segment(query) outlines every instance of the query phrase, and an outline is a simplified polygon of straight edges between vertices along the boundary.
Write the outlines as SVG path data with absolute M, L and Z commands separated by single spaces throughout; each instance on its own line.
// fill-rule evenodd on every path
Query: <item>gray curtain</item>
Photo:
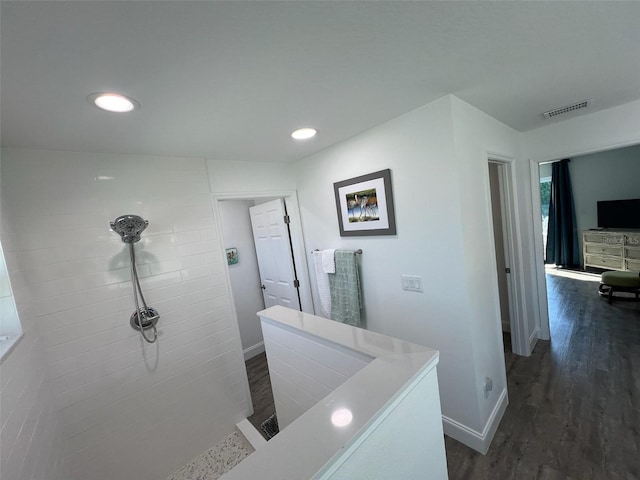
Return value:
M 558 265 L 567 268 L 580 267 L 580 259 L 579 244 L 575 213 L 569 169 L 569 158 L 552 164 L 551 192 L 549 208 L 549 216 L 545 263 Z

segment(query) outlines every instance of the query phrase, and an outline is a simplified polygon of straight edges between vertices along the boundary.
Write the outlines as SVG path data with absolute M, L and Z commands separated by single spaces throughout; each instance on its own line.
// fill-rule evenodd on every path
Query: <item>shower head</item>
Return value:
M 141 232 L 147 228 L 149 222 L 136 215 L 124 215 L 119 217 L 114 221 L 109 223 L 112 230 L 121 236 L 123 242 L 128 243 L 134 243 L 139 241 Z

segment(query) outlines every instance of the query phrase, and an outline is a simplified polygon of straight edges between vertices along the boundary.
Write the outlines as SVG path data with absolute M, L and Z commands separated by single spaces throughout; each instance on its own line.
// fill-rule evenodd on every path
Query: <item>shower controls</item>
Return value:
M 138 311 L 134 311 L 130 318 L 130 324 L 132 328 L 136 330 L 140 330 L 141 326 L 144 331 L 155 326 L 159 319 L 159 314 L 157 310 L 152 307 L 147 307 L 146 309 L 142 308 Z M 142 323 L 140 323 L 140 316 L 142 320 Z

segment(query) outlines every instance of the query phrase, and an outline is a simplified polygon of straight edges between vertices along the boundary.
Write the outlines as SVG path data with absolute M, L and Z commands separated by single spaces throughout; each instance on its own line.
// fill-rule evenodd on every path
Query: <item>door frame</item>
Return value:
M 514 159 L 509 157 L 491 152 L 487 152 L 486 182 L 489 198 L 489 203 L 491 207 L 489 174 L 488 163 L 498 164 L 498 173 L 500 188 L 500 200 L 502 213 L 505 254 L 511 272 L 507 277 L 511 334 L 511 349 L 516 355 L 526 356 L 530 355 L 537 340 L 537 334 L 532 338 L 527 334 L 524 295 L 525 290 L 522 263 L 522 251 L 519 236 L 520 227 L 517 212 L 515 185 Z M 493 248 L 494 264 L 496 263 L 495 252 L 495 245 L 496 241 L 492 229 L 490 229 Z M 500 331 L 502 331 L 502 322 L 500 318 Z
M 300 286 L 299 288 L 301 308 L 303 312 L 314 314 L 313 304 L 307 260 L 304 248 L 304 241 L 299 207 L 297 193 L 295 190 L 278 190 L 280 191 L 230 193 L 212 194 L 212 206 L 218 231 L 221 237 L 223 234 L 220 222 L 219 202 L 226 200 L 249 200 L 282 198 L 286 208 L 287 214 L 290 218 L 290 231 L 294 261 Z M 230 283 L 227 265 L 226 270 L 228 283 Z
M 542 237 L 542 226 L 539 220 L 541 208 L 540 193 L 540 183 L 539 164 L 573 157 L 592 154 L 636 145 L 640 145 L 640 137 L 633 140 L 605 144 L 585 149 L 565 151 L 558 153 L 541 155 L 534 157 L 529 157 L 531 198 L 531 214 L 534 255 L 534 259 L 535 284 L 536 290 L 534 298 L 538 300 L 534 304 L 537 309 L 538 327 L 541 339 L 551 340 L 548 305 L 546 278 Z

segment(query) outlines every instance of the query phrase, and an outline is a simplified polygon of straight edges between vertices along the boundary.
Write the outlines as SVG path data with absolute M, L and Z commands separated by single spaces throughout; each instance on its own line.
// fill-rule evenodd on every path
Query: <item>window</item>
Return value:
M 4 358 L 5 356 L 17 342 L 21 337 L 22 331 L 10 283 L 8 272 L 1 245 L 0 246 L 0 359 Z
M 546 261 L 546 246 L 549 215 L 549 209 L 551 186 L 551 163 L 546 164 L 542 164 L 539 166 L 540 174 L 540 189 L 541 211 L 542 226 L 543 246 L 543 253 Z

